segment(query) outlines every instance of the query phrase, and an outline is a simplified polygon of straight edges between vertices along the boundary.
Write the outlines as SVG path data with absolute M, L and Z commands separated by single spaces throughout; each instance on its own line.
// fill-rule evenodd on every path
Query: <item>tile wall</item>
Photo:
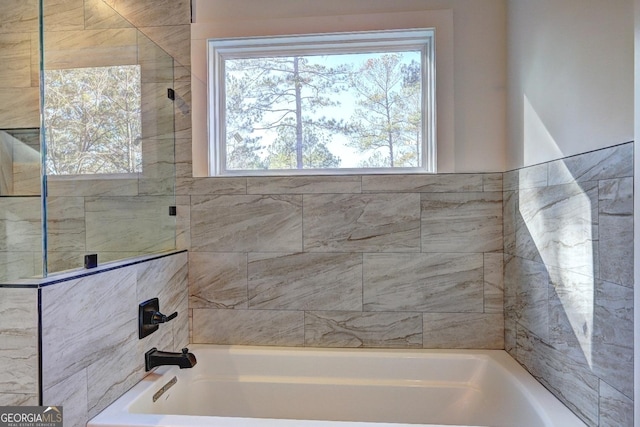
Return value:
M 146 262 L 42 287 L 42 373 L 43 405 L 62 405 L 65 410 L 65 427 L 80 427 L 144 377 L 144 353 L 153 347 L 167 351 L 178 351 L 189 344 L 189 335 L 187 277 L 187 254 L 183 252 Z M 160 325 L 160 329 L 142 340 L 138 340 L 138 303 L 154 297 L 159 297 L 161 311 L 168 315 L 177 310 L 179 317 L 166 324 Z
M 0 406 L 10 406 L 17 405 L 24 406 L 39 405 L 38 369 L 38 290 L 34 288 L 22 288 L 0 287 L 0 367 Z
M 178 208 L 190 218 L 189 299 L 193 317 L 192 342 L 199 343 L 340 347 L 436 348 L 503 348 L 502 225 L 502 174 L 429 175 L 232 178 L 209 178 L 186 180 L 178 194 L 188 194 L 189 204 Z
M 629 143 L 614 147 L 504 173 L 505 333 L 505 349 L 590 426 L 633 426 L 633 146 Z

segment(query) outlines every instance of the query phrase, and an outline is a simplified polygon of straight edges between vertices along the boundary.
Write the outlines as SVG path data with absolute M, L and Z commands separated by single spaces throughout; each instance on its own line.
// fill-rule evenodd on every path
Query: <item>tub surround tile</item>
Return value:
M 362 311 L 362 255 L 353 253 L 338 254 L 330 253 L 298 253 L 294 254 L 250 253 L 248 257 L 248 285 L 249 307 L 253 309 L 323 310 Z
M 37 31 L 38 27 L 38 23 L 39 9 L 37 0 L 22 0 L 18 1 L 12 1 L 3 3 L 3 18 L 0 23 L 0 33 L 4 34 L 9 33 L 20 33 Z
M 116 12 L 102 0 L 93 0 L 89 1 L 85 1 L 85 7 L 84 28 L 87 29 L 122 28 L 130 28 L 133 26 Z
M 412 193 L 433 192 L 474 192 L 483 191 L 484 174 L 416 174 L 412 175 L 362 175 L 362 188 L 363 192 L 384 192 L 397 193 L 408 192 Z
M 483 254 L 365 254 L 363 262 L 364 294 L 364 311 L 457 312 L 483 312 Z
M 191 196 L 191 232 L 192 250 L 201 251 L 236 252 L 248 252 L 252 251 L 263 252 L 299 252 L 302 248 L 302 197 L 297 195 L 270 196 L 249 195 L 245 196 Z
M 38 335 L 37 290 L 33 289 L 7 288 L 0 288 L 0 349 L 0 364 L 3 368 L 0 372 L 0 386 L 4 395 L 0 400 L 12 401 L 28 399 L 28 395 L 38 394 Z
M 304 346 L 304 311 L 256 310 L 197 309 L 193 309 L 193 343 L 220 344 L 255 345 L 297 346 Z
M 223 253 L 201 252 L 190 252 L 189 257 L 189 307 L 194 308 L 233 308 L 244 309 L 248 308 L 247 273 L 247 255 L 243 253 Z
M 223 178 L 219 177 L 213 178 L 194 178 L 182 177 L 178 174 L 176 194 L 188 194 L 192 196 L 211 195 L 242 195 L 247 194 L 247 178 Z
M 593 275 L 594 268 L 593 249 L 593 241 L 598 239 L 597 223 L 598 189 L 597 183 L 587 182 L 580 185 L 576 184 L 559 185 L 540 189 L 523 190 L 519 191 L 518 211 L 521 216 L 516 232 L 516 255 L 536 261 L 542 261 L 549 265 L 563 268 L 587 275 Z
M 141 112 L 142 126 L 141 131 L 143 139 L 153 138 L 160 139 L 170 139 L 174 138 L 174 102 L 167 98 L 167 83 L 143 82 L 141 90 Z
M 504 328 L 503 315 L 499 313 L 484 314 L 480 313 L 423 313 L 424 322 L 423 331 L 423 347 L 447 349 L 459 348 L 488 349 L 504 349 Z
M 625 178 L 599 181 L 599 278 L 626 286 L 633 287 L 633 233 L 629 232 L 633 229 L 633 178 Z
M 484 313 L 504 313 L 504 255 L 501 253 L 484 253 Z
M 28 394 L 1 393 L 0 393 L 0 406 L 38 406 L 39 398 L 38 393 Z
M 516 219 L 519 214 L 517 211 L 517 206 L 518 192 L 511 191 L 503 193 L 503 252 L 506 254 L 516 254 L 516 224 L 520 223 Z
M 369 194 L 355 195 L 329 194 L 331 195 L 304 195 L 304 251 L 329 252 L 418 252 L 420 248 L 420 203 L 418 194 Z
M 549 163 L 549 185 L 555 185 L 575 182 L 594 181 L 633 176 L 633 144 L 624 144 L 618 146 L 570 157 L 555 161 Z
M 64 406 L 64 427 L 85 427 L 89 418 L 88 413 L 88 402 L 87 397 L 88 379 L 86 369 L 81 369 L 67 376 L 57 384 L 44 387 L 43 392 L 43 404 L 47 406 Z
M 506 172 L 504 173 L 503 191 L 510 191 L 526 189 L 540 188 L 548 185 L 548 164 L 546 163 Z
M 13 102 L 8 102 L 0 103 L 0 116 L 3 121 L 4 128 L 36 128 L 40 126 L 39 122 L 40 118 L 39 103 L 39 88 L 37 87 L 19 88 L 0 88 L 0 99 L 9 99 Z
M 4 230 L 4 238 L 0 244 L 0 251 L 5 252 L 36 252 L 41 251 L 41 212 L 40 199 L 37 197 L 29 197 L 21 198 L 10 197 L 0 199 L 0 229 Z
M 47 250 L 59 252 L 81 252 L 85 251 L 86 242 L 85 209 L 85 199 L 82 197 L 63 197 L 51 196 L 46 198 L 47 208 Z
M 569 359 L 524 328 L 518 328 L 518 347 L 517 355 L 520 362 L 527 370 L 584 421 L 587 425 L 594 426 L 598 425 L 598 398 L 599 380 L 590 370 L 588 365 L 579 364 Z
M 3 87 L 31 87 L 31 37 L 30 33 L 24 33 L 6 34 L 0 33 L 0 63 L 4 64 L 0 72 L 0 81 Z
M 112 196 L 138 196 L 138 178 L 120 178 L 84 179 L 80 180 L 74 179 L 68 179 L 61 177 L 48 177 L 47 182 L 47 189 L 49 197 L 65 196 L 69 197 Z
M 45 31 L 65 31 L 80 30 L 84 29 L 84 0 L 66 0 L 64 1 L 51 1 L 43 3 L 43 21 Z
M 337 176 L 271 177 L 251 177 L 247 178 L 247 194 L 313 194 L 332 193 L 336 194 L 343 193 L 361 193 L 361 176 L 344 176 L 340 175 Z
M 136 280 L 135 269 L 120 269 L 46 287 L 42 289 L 42 323 L 43 387 L 49 388 L 76 372 L 103 358 L 105 354 L 114 353 L 129 341 L 137 341 L 137 304 L 124 305 L 121 301 L 136 301 Z M 106 325 L 110 329 L 108 334 L 104 328 L 93 328 L 86 325 Z M 66 325 L 62 330 L 59 325 Z M 87 290 L 90 285 L 91 293 Z
M 503 251 L 502 226 L 502 193 L 498 192 L 475 193 L 467 193 L 421 194 L 421 220 L 422 252 L 499 252 Z
M 487 174 L 483 174 L 483 191 L 487 192 L 488 191 L 494 191 L 503 192 L 503 173 L 489 173 Z
M 505 283 L 510 285 L 505 293 L 505 305 L 508 315 L 514 316 L 517 322 L 543 339 L 548 341 L 549 318 L 548 314 L 549 288 L 550 278 L 544 264 L 516 257 L 509 257 L 505 264 Z
M 318 312 L 305 312 L 304 323 L 304 329 L 305 345 L 315 347 L 368 347 L 391 348 L 420 348 L 422 344 L 422 315 L 417 313 L 402 313 L 398 312 L 390 313 L 379 312 L 373 313 L 342 312 L 336 311 L 320 311 Z
M 633 375 L 628 374 L 633 371 L 633 344 L 634 340 L 633 313 L 633 290 L 629 288 L 615 284 L 601 281 L 596 281 L 595 286 L 595 300 L 593 318 L 594 325 L 593 338 L 593 370 L 595 374 L 628 397 L 633 398 Z
M 600 386 L 599 390 L 600 394 L 599 407 L 599 427 L 632 427 L 634 415 L 633 412 L 633 400 L 625 396 L 605 382 L 600 380 Z

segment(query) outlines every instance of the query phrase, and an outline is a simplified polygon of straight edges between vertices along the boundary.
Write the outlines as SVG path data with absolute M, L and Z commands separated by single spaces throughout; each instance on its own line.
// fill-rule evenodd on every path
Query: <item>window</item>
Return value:
M 430 29 L 349 33 L 260 38 L 209 39 L 209 105 L 210 171 L 212 175 L 259 175 L 282 174 L 414 172 L 435 172 L 434 33 Z

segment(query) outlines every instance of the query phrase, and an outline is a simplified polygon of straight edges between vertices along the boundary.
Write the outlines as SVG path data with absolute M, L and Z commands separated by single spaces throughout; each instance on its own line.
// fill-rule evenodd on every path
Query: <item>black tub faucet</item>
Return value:
M 181 353 L 160 351 L 155 347 L 145 353 L 145 371 L 148 371 L 156 367 L 166 365 L 176 365 L 180 367 L 180 369 L 188 368 L 192 368 L 197 362 L 195 355 L 189 352 L 188 348 L 183 348 Z

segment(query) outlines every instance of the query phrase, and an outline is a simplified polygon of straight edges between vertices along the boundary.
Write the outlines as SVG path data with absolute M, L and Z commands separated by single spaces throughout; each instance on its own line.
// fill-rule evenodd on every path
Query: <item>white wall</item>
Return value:
M 430 20 L 442 23 L 445 15 L 452 16 L 453 35 L 447 40 L 437 40 L 436 44 L 449 52 L 451 59 L 444 73 L 439 67 L 438 96 L 438 172 L 480 172 L 503 171 L 505 166 L 506 124 L 506 0 L 322 0 L 194 0 L 194 22 L 192 29 L 193 158 L 194 176 L 205 176 L 207 169 L 206 113 L 206 58 L 205 39 L 214 35 L 221 37 L 273 34 L 291 34 L 302 32 L 343 31 L 382 27 L 393 28 L 419 26 L 428 26 Z
M 507 168 L 512 169 L 585 152 L 633 140 L 633 0 L 604 1 L 600 0 L 508 0 L 508 60 L 509 74 Z

